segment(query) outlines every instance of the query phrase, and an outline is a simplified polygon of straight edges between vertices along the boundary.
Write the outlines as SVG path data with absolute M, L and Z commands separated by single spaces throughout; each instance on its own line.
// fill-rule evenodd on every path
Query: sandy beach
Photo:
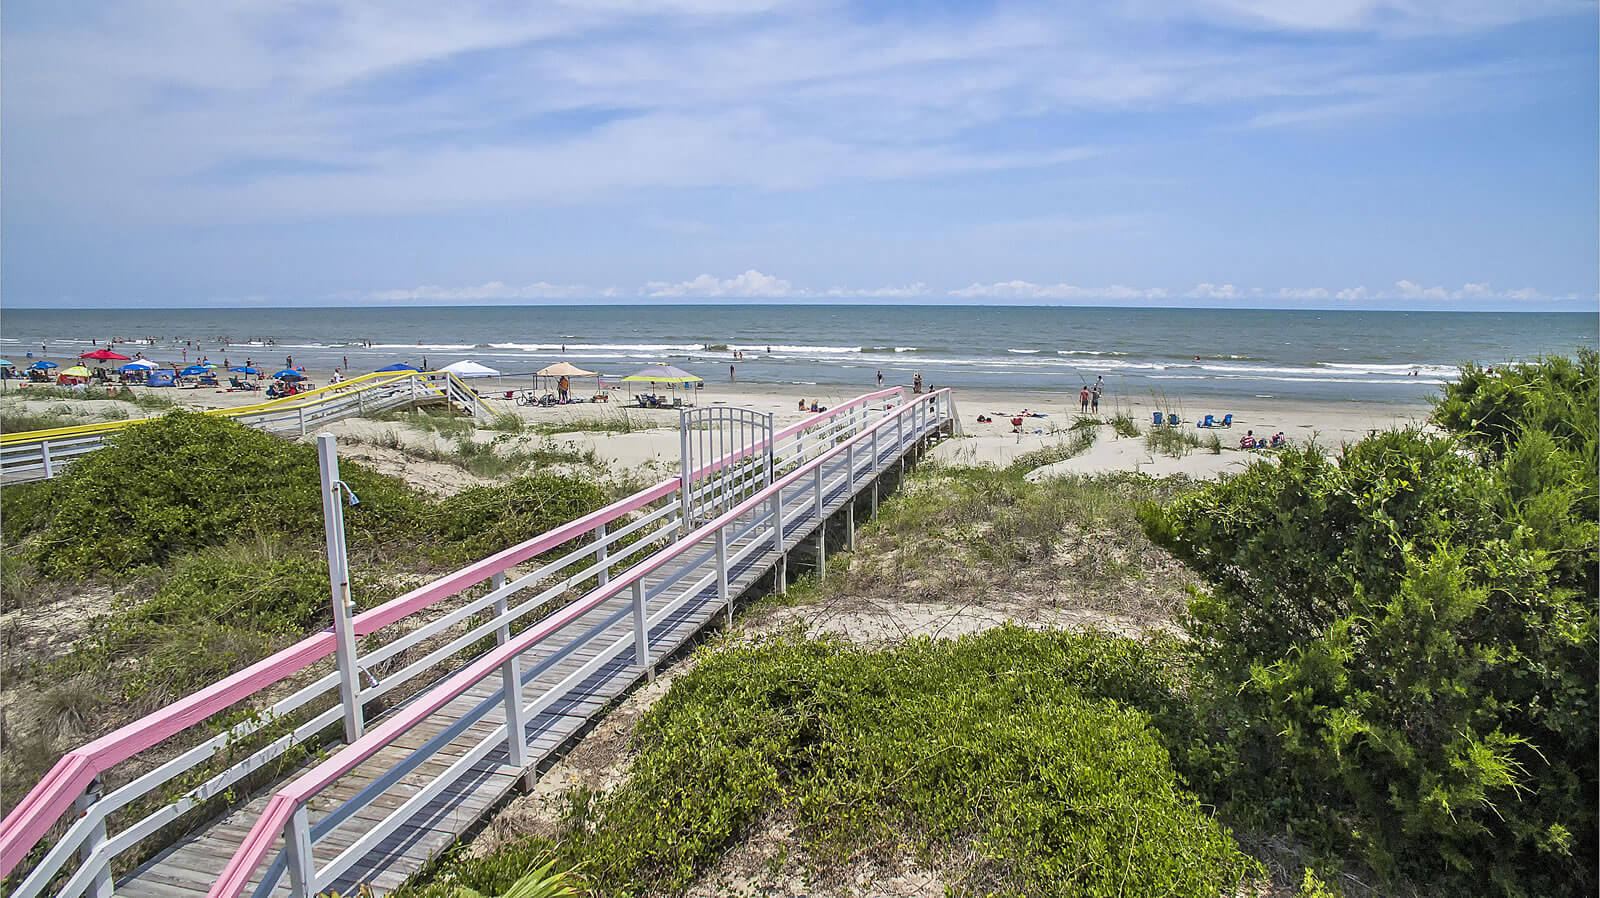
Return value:
M 1205 441 L 1214 433 L 1223 447 L 1220 454 L 1199 447 L 1177 457 L 1148 449 L 1144 437 L 1118 437 L 1108 425 L 1099 426 L 1094 444 L 1081 454 L 1037 472 L 1084 473 L 1127 471 L 1207 477 L 1240 469 L 1263 454 L 1236 448 L 1247 431 L 1264 438 L 1280 431 L 1298 445 L 1310 440 L 1329 448 L 1362 438 L 1374 430 L 1425 424 L 1428 406 L 1356 401 L 1327 402 L 1254 398 L 1204 405 L 1173 399 L 1158 408 L 1156 396 L 1120 396 L 1110 392 L 1102 400 L 1099 417 L 1106 420 L 1122 412 L 1130 416 L 1142 432 L 1149 429 L 1154 411 L 1179 414 L 1179 428 Z M 572 448 L 592 450 L 611 468 L 663 473 L 676 467 L 679 448 L 676 411 L 643 409 L 630 404 L 627 390 L 608 390 L 612 401 L 545 408 L 520 406 L 505 397 L 505 390 L 526 388 L 526 380 L 486 378 L 473 382 L 497 414 L 512 414 L 534 423 L 575 422 L 572 432 L 554 431 L 551 437 Z M 951 463 L 1006 465 L 1021 455 L 1065 443 L 1079 414 L 1077 393 L 960 389 L 955 394 L 962 433 L 938 446 L 931 457 Z M 689 394 L 700 404 L 739 406 L 772 413 L 779 428 L 808 416 L 797 408 L 801 400 L 832 406 L 875 388 L 869 385 L 858 390 L 751 383 L 713 383 Z M 186 407 L 207 409 L 234 407 L 263 402 L 263 393 L 199 388 L 160 388 L 147 391 Z M 57 399 L 26 400 L 30 389 L 9 383 L 7 404 L 33 413 L 64 403 L 89 416 L 110 404 Z M 350 418 L 331 428 L 335 434 L 369 442 L 396 424 Z M 617 419 L 626 415 L 633 432 L 599 432 L 583 427 L 582 421 Z M 1198 429 L 1194 423 L 1208 413 L 1220 417 L 1232 413 L 1232 428 Z M 327 372 L 312 372 L 312 383 L 327 384 Z M 586 383 L 574 384 L 575 395 L 592 394 Z M 1019 433 L 1010 419 L 1026 413 Z M 148 414 L 129 404 L 129 418 Z

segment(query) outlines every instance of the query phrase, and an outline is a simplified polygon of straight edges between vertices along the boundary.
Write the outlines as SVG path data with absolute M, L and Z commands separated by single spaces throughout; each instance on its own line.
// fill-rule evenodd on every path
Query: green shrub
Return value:
M 1173 427 L 1152 427 L 1145 435 L 1145 444 L 1147 449 L 1174 457 L 1182 457 L 1202 445 L 1198 436 L 1190 431 Z
M 1477 380 L 1442 401 L 1440 420 L 1475 429 L 1463 439 L 1492 453 L 1485 462 L 1462 450 L 1459 441 L 1414 431 L 1383 433 L 1348 447 L 1337 461 L 1303 448 L 1282 451 L 1277 466 L 1257 465 L 1237 477 L 1142 514 L 1148 533 L 1212 584 L 1190 603 L 1191 627 L 1203 675 L 1213 678 L 1212 732 L 1184 763 L 1198 782 L 1211 776 L 1227 798 L 1298 821 L 1303 833 L 1351 831 L 1376 869 L 1481 888 L 1488 882 L 1505 894 L 1589 894 L 1596 889 L 1596 635 L 1593 423 L 1568 426 L 1549 416 L 1558 400 L 1526 401 L 1507 414 L 1474 404 L 1482 397 L 1528 393 Z M 1545 380 L 1523 368 L 1502 369 L 1509 383 L 1554 382 L 1569 366 L 1549 362 L 1553 373 Z M 1561 382 L 1592 391 L 1592 377 Z
M 51 680 L 86 673 L 96 676 L 103 689 L 115 688 L 123 701 L 153 708 L 214 681 L 331 622 L 330 597 L 326 562 L 313 556 L 263 552 L 254 547 L 225 546 L 188 555 L 164 576 L 149 599 L 105 618 L 63 658 L 48 665 Z M 360 581 L 352 586 L 358 598 L 369 588 Z
M 672 892 L 687 885 L 762 816 L 783 808 L 793 815 L 810 857 L 825 866 L 874 850 L 915 851 L 927 861 L 970 846 L 977 864 L 945 871 L 959 892 L 1038 895 L 1228 894 L 1259 870 L 1175 779 L 1166 752 L 1138 706 L 1166 707 L 1178 695 L 1169 662 L 1179 646 L 1169 640 L 1140 642 L 1097 634 L 1038 633 L 1007 627 L 952 642 L 921 640 L 891 651 L 870 652 L 827 641 L 784 638 L 708 652 L 641 721 L 634 740 L 640 751 L 626 784 L 582 809 L 562 843 L 530 840 L 503 853 L 517 864 L 490 858 L 456 862 L 439 879 L 485 889 L 503 889 L 518 864 L 550 847 L 581 867 L 598 895 Z M 508 871 L 489 881 L 474 876 L 492 864 Z M 438 885 L 421 894 L 445 895 Z
M 432 517 L 439 540 L 429 550 L 439 561 L 462 562 L 486 556 L 603 507 L 606 501 L 605 492 L 594 483 L 577 477 L 549 475 L 532 475 L 519 478 L 503 486 L 472 488 L 440 501 Z

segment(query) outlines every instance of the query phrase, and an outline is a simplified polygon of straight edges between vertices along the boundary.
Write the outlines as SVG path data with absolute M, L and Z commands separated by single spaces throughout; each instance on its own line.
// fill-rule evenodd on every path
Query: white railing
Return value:
M 353 718 L 362 730 L 362 707 L 453 661 L 467 648 L 492 634 L 500 647 L 509 642 L 513 627 L 592 578 L 603 591 L 619 570 L 639 561 L 641 554 L 681 535 L 679 478 L 673 478 L 355 616 L 354 632 L 371 643 L 378 631 L 488 581 L 489 592 L 469 599 L 436 618 L 354 655 L 351 668 L 366 675 L 353 684 L 336 669 L 321 675 L 247 720 L 194 746 L 106 793 L 101 776 L 120 763 L 229 708 L 240 707 L 264 687 L 277 683 L 334 653 L 332 632 L 319 633 L 167 708 L 67 755 L 7 818 L 0 839 L 0 873 L 10 875 L 70 804 L 76 818 L 8 894 L 31 898 L 53 887 L 60 898 L 109 895 L 113 860 L 294 750 L 341 739 L 326 732 Z M 921 423 L 908 426 L 894 391 L 870 395 L 783 431 L 774 438 L 776 468 L 791 479 L 809 464 L 820 475 L 824 453 L 875 423 L 895 421 L 900 445 L 931 420 L 932 408 L 918 408 Z M 202 769 L 206 779 L 131 820 L 116 819 L 117 832 L 110 832 L 113 815 L 170 787 L 173 781 Z M 243 740 L 286 721 L 298 722 L 240 760 L 220 765 Z M 515 574 L 514 567 L 562 545 L 568 551 L 525 573 Z M 722 573 L 755 550 L 745 545 L 727 560 L 725 545 L 716 551 Z M 762 525 L 757 520 L 718 536 L 733 543 Z M 831 464 L 856 466 L 855 442 Z M 717 463 L 729 466 L 754 449 L 748 446 Z M 422 647 L 426 653 L 400 663 L 407 650 Z M 341 685 L 354 701 L 341 701 Z M 535 626 L 567 613 L 559 610 Z

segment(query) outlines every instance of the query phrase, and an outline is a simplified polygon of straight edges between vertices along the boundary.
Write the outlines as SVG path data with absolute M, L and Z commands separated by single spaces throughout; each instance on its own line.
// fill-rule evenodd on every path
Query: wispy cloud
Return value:
M 412 288 L 379 290 L 366 294 L 366 298 L 384 302 L 413 302 L 426 301 L 471 303 L 489 300 L 527 299 L 535 300 L 617 296 L 621 293 L 615 287 L 595 288 L 580 284 L 565 285 L 539 282 L 521 286 L 511 286 L 495 280 L 481 285 L 460 287 L 423 286 Z

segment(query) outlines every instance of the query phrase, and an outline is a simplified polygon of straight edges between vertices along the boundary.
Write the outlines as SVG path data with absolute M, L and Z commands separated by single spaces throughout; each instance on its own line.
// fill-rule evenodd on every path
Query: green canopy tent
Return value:
M 703 378 L 672 366 L 663 363 L 649 366 L 621 380 L 630 385 L 629 392 L 632 397 L 632 384 L 639 383 L 661 384 L 675 390 L 680 388 L 688 389 L 692 386 L 696 391 L 704 386 Z M 658 398 L 653 405 L 661 405 Z M 646 405 L 645 401 L 641 400 L 640 405 Z M 682 404 L 680 400 L 672 404 Z M 653 393 L 648 395 L 655 398 Z

